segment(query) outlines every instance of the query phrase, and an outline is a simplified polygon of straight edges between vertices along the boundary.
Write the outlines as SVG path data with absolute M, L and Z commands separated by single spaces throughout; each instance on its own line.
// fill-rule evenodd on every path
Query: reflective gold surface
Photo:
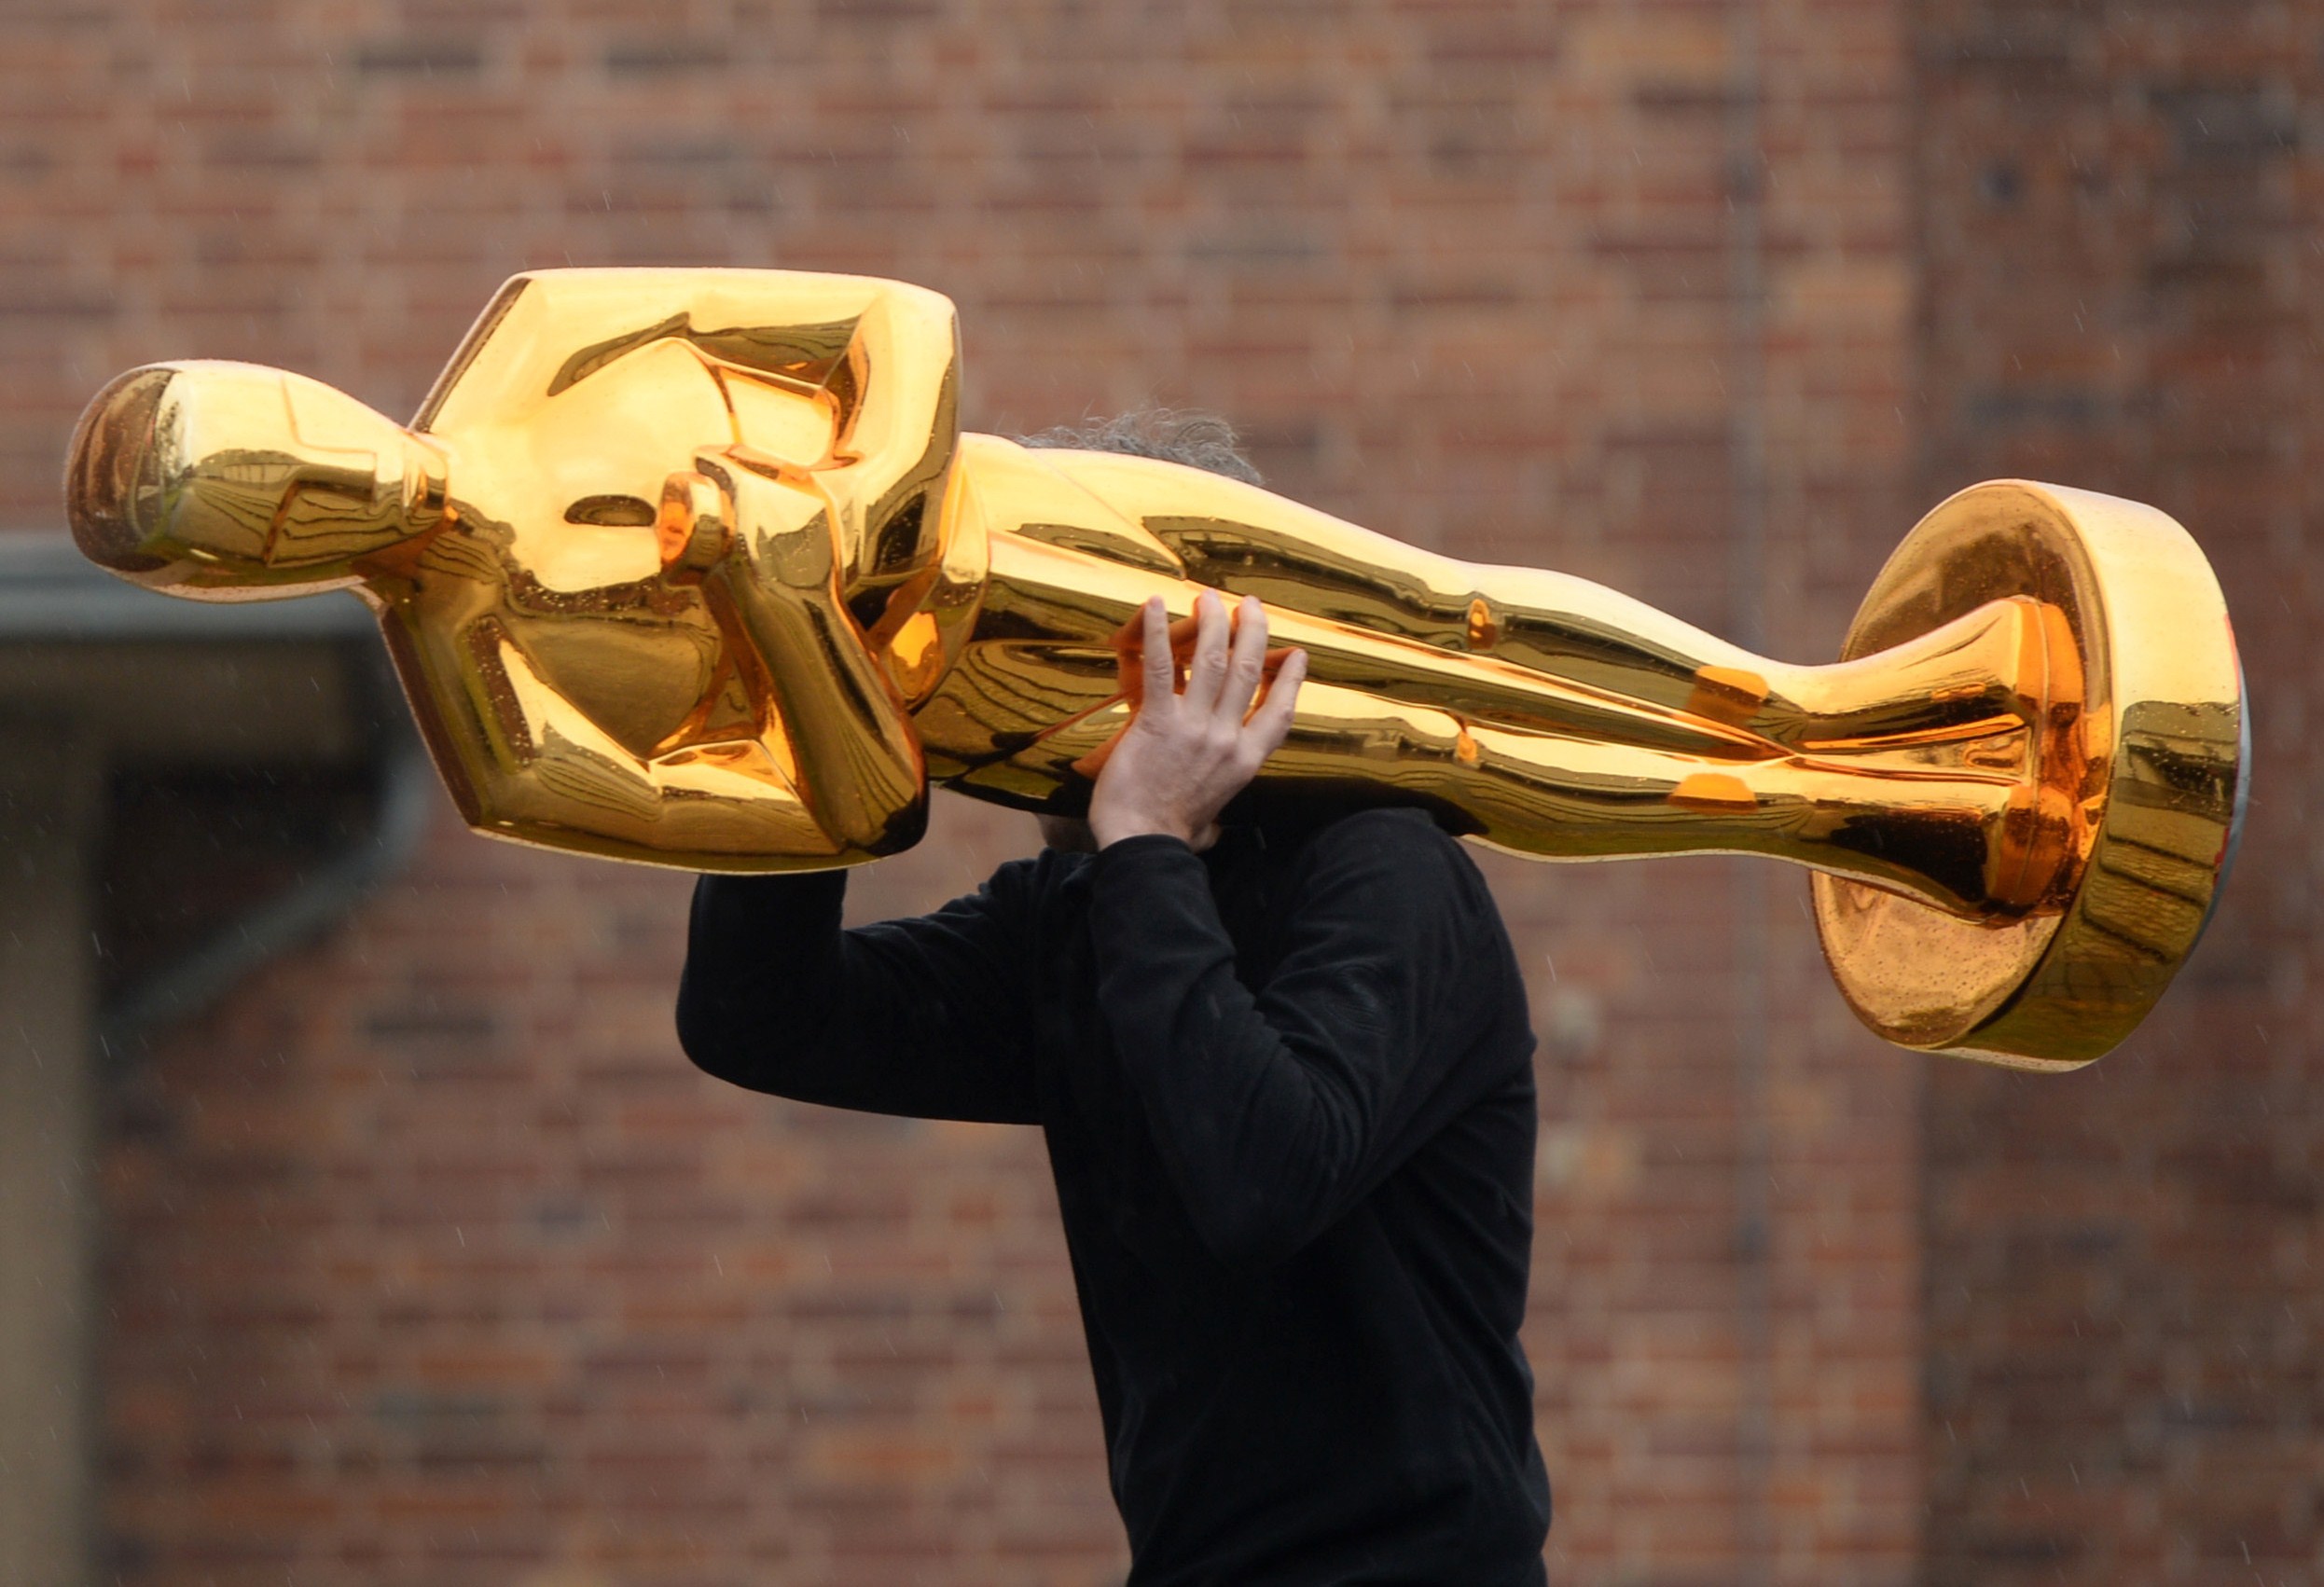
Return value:
M 2053 722 L 2032 792 L 2013 811 L 2031 851 L 2064 853 L 2045 891 L 2017 918 L 1966 919 L 1913 906 L 1889 893 L 1828 874 L 1814 877 L 1815 911 L 1829 960 L 1847 998 L 1875 1031 L 1906 1045 L 1959 1051 L 2022 1068 L 2071 1068 L 2105 1054 L 2139 1022 L 2194 945 L 2215 902 L 2238 824 L 2248 749 L 2241 679 L 2224 603 L 2204 557 L 2178 523 L 2148 506 L 2083 491 L 2005 481 L 1967 490 L 1933 511 L 1890 559 L 1854 623 L 1845 651 L 1860 656 L 2002 596 L 2032 592 L 2055 614 L 2054 651 L 2073 656 L 2082 673 L 2081 706 Z
M 1966 492 L 1914 532 L 1874 590 L 1840 664 L 1805 668 L 1752 656 L 1607 588 L 1545 571 L 1467 564 L 1419 550 L 1241 483 L 1151 459 L 1027 448 L 957 430 L 957 339 L 947 300 L 874 279 L 730 270 L 564 270 L 518 277 L 493 301 L 408 429 L 298 375 L 199 362 L 133 370 L 99 394 L 76 435 L 67 485 L 75 531 L 90 557 L 145 586 L 203 600 L 260 599 L 351 585 L 373 603 L 438 764 L 467 821 L 486 834 L 628 860 L 739 872 L 858 863 L 916 842 L 931 781 L 1025 808 L 1078 810 L 1100 756 L 1131 712 L 1117 633 L 1149 595 L 1185 618 L 1202 587 L 1265 600 L 1275 642 L 1310 654 L 1297 724 L 1252 794 L 1426 803 L 1459 829 L 1516 852 L 1570 860 L 1715 850 L 1772 855 L 1816 867 L 1818 919 L 1844 992 L 1892 1041 L 2027 1064 L 2086 1062 L 2136 1025 L 2193 942 L 2221 868 L 2242 780 L 2240 685 L 2217 583 L 2184 531 L 2151 509 L 2088 494 L 2012 483 Z

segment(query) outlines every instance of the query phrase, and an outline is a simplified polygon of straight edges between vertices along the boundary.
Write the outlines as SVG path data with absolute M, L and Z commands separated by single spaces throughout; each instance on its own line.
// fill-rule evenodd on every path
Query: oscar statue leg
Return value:
M 1786 749 L 1825 751 L 1863 740 L 1947 731 L 2010 705 L 2003 681 L 2019 669 L 2019 615 L 2001 609 L 1940 632 L 1916 636 L 1876 666 L 1799 666 L 1755 656 L 1635 599 L 1584 579 L 1549 570 L 1459 561 L 1372 531 L 1265 490 L 1163 462 L 1115 454 L 1042 450 L 1038 462 L 1072 480 L 1181 559 L 1186 578 L 1233 595 L 1256 595 L 1271 607 L 1494 662 L 1446 696 L 1451 709 L 1527 727 L 1576 728 L 1651 747 L 1677 747 L 1668 724 L 1688 718 Z M 1539 702 L 1512 701 L 1489 681 L 1524 673 L 1570 688 L 1562 697 L 1595 702 L 1584 722 L 1570 720 Z M 1028 490 L 1020 476 L 1006 482 L 1013 494 Z
M 1270 611 L 1270 640 L 1307 651 L 1310 668 L 1291 737 L 1260 777 L 1260 797 L 1409 802 L 1434 807 L 1449 825 L 1518 852 L 1564 860 L 1720 850 L 1766 854 L 1848 873 L 1947 910 L 1976 916 L 2017 876 L 2006 816 L 2027 788 L 2029 726 L 2022 716 L 1996 714 L 1976 737 L 1917 734 L 1826 755 L 1802 753 L 1712 719 L 1603 697 L 1489 659 L 1398 640 L 1294 612 Z M 1202 586 L 1007 536 L 995 538 L 980 632 L 919 722 L 930 745 L 968 764 L 950 780 L 967 791 L 1040 808 L 1076 813 L 1093 766 L 1133 712 L 1115 639 L 1144 600 L 1159 594 L 1183 627 Z M 1010 739 L 1009 724 L 1057 724 Z
M 2102 1054 L 2137 1023 L 2194 945 L 2229 863 L 2246 781 L 2241 679 L 2218 584 L 2194 542 L 2165 515 L 2109 497 L 2007 481 L 1944 504 L 1908 537 L 1865 602 L 1840 663 L 1812 668 L 1758 657 L 1586 581 L 1527 570 L 1469 566 L 1410 548 L 1249 487 L 1145 460 L 1061 452 L 1058 466 L 1125 527 L 1075 560 L 1054 522 L 996 534 L 987 613 L 1025 638 L 987 648 L 962 674 L 989 679 L 987 724 L 1031 710 L 1064 725 L 962 780 L 991 795 L 1036 805 L 1072 798 L 1072 764 L 1120 725 L 1109 656 L 1083 641 L 1158 588 L 1181 616 L 1196 586 L 1258 595 L 1269 604 L 1271 638 L 1310 652 L 1310 681 L 1291 742 L 1263 777 L 1265 785 L 1420 800 L 1501 847 L 1548 857 L 1609 857 L 1722 849 L 1778 856 L 1812 866 L 1818 924 L 1841 988 L 1867 1023 L 1893 1042 L 2033 1067 L 2071 1067 Z

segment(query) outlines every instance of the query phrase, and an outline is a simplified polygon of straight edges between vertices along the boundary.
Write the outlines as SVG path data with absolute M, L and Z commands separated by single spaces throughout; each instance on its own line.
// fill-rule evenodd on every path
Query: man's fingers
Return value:
M 1156 596 L 1145 601 L 1141 614 L 1143 636 L 1141 666 L 1143 698 L 1139 703 L 1141 711 L 1151 711 L 1167 716 L 1175 706 L 1175 666 L 1169 637 L 1169 622 L 1163 600 Z
M 1188 671 L 1183 697 L 1189 709 L 1200 714 L 1216 710 L 1225 680 L 1227 662 L 1227 622 L 1224 607 L 1214 593 L 1205 590 L 1197 598 L 1196 608 L 1198 625 L 1194 656 Z
M 1247 747 L 1255 753 L 1254 768 L 1283 744 L 1294 716 L 1297 697 L 1307 669 L 1307 656 L 1304 650 L 1295 650 L 1284 660 L 1270 683 L 1265 698 L 1245 729 Z
M 1262 677 L 1266 656 L 1266 620 L 1263 604 L 1254 597 L 1247 597 L 1238 606 L 1226 675 L 1217 711 L 1238 724 L 1249 715 Z

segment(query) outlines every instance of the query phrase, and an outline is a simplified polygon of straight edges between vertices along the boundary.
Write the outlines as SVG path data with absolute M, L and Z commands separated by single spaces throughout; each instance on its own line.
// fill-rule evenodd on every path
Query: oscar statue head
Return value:
M 329 386 L 286 371 L 240 363 L 190 361 L 147 366 L 120 376 L 96 396 L 76 426 L 65 476 L 68 516 L 76 542 L 90 559 L 141 585 L 199 599 L 231 600 L 290 597 L 357 581 L 361 560 L 428 531 L 446 518 L 446 461 L 435 446 Z

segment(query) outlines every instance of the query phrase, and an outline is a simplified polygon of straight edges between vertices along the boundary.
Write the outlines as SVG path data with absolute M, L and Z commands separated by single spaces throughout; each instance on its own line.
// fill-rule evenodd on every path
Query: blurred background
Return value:
M 161 357 L 245 358 L 306 371 L 403 415 L 508 272 L 564 263 L 775 265 L 907 278 L 959 302 L 970 428 L 1014 432 L 1161 401 L 1229 415 L 1274 489 L 1427 546 L 1584 573 L 1771 654 L 1826 658 L 1886 552 L 1944 493 L 2016 474 L 2140 497 L 2180 518 L 2215 559 L 2235 614 L 2257 716 L 2257 794 L 2239 873 L 2197 958 L 2139 1037 L 2085 1072 L 2037 1079 L 1888 1051 L 1858 1029 L 1819 963 L 1799 874 L 1723 859 L 1565 868 L 1486 858 L 1532 985 L 1543 1110 L 1529 1346 L 1556 1506 L 1552 1580 L 1577 1587 L 2324 1582 L 2324 1284 L 2319 1284 L 2316 846 L 2303 806 L 2324 478 L 2324 0 L 8 0 L 0 9 L 0 1587 L 1114 1584 L 1127 1566 L 1041 1142 L 1031 1132 L 856 1118 L 726 1090 L 689 1068 L 670 1029 L 687 879 L 494 845 L 467 835 L 414 751 L 367 620 L 349 597 L 222 611 L 156 600 L 84 569 L 62 537 L 59 466 L 78 407 L 115 371 Z M 927 907 L 1035 842 L 1029 821 L 948 798 L 929 844 L 858 876 L 858 917 Z

